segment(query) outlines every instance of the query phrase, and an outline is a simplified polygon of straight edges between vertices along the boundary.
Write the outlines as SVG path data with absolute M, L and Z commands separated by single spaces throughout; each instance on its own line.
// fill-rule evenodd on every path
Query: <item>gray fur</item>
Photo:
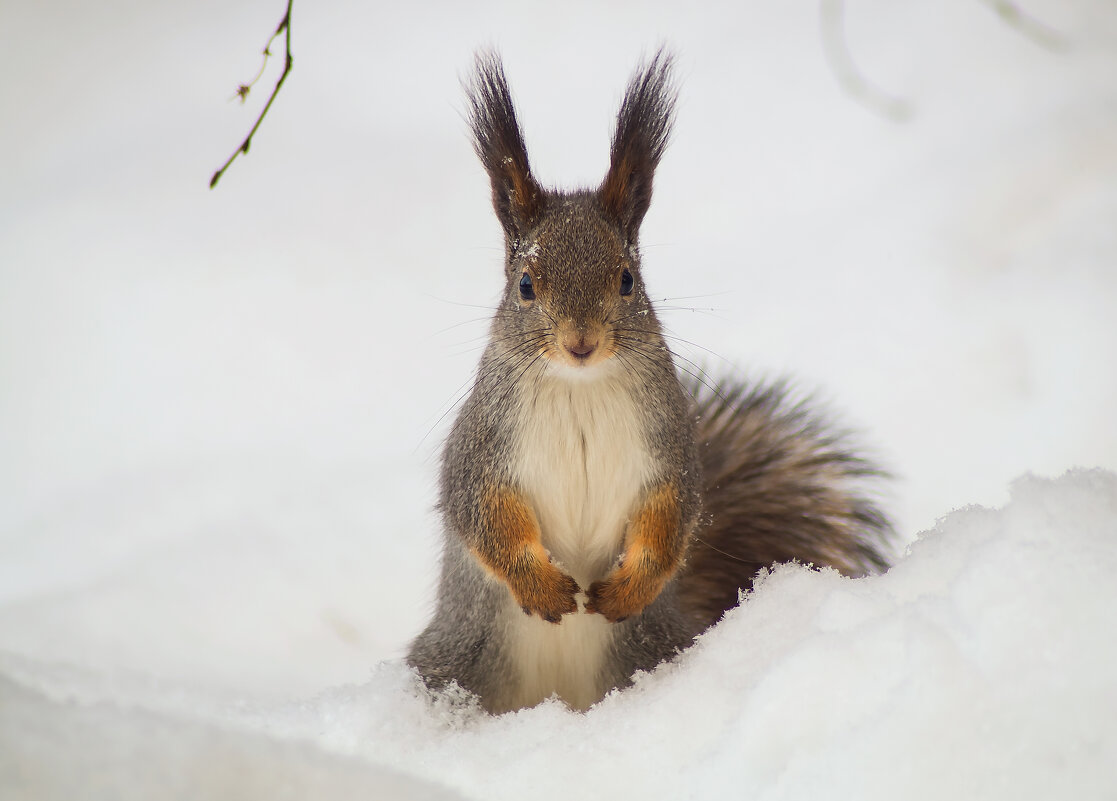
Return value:
M 669 57 L 661 53 L 631 80 L 619 117 L 610 172 L 600 190 L 565 193 L 541 189 L 532 176 L 502 67 L 494 55 L 480 57 L 470 95 L 476 148 L 492 180 L 494 208 L 506 235 L 505 287 L 471 391 L 451 429 L 443 454 L 439 505 L 445 533 L 437 607 L 430 623 L 414 642 L 407 659 L 433 690 L 455 683 L 477 695 L 484 707 L 495 713 L 544 699 L 548 693 L 526 700 L 516 687 L 524 678 L 516 664 L 520 619 L 510 588 L 483 566 L 476 555 L 492 544 L 484 498 L 496 486 L 519 491 L 518 456 L 532 451 L 531 433 L 556 392 L 595 398 L 580 377 L 597 375 L 625 400 L 590 408 L 590 424 L 554 421 L 574 428 L 568 442 L 569 470 L 591 472 L 588 460 L 601 453 L 601 443 L 585 441 L 594 431 L 633 431 L 638 443 L 619 433 L 618 447 L 635 448 L 647 470 L 644 493 L 665 485 L 676 489 L 682 545 L 708 534 L 707 547 L 721 543 L 744 567 L 709 570 L 716 586 L 698 568 L 710 561 L 709 554 L 678 570 L 649 605 L 624 621 L 607 624 L 600 675 L 590 677 L 596 701 L 610 689 L 627 685 L 636 670 L 649 670 L 684 648 L 730 604 L 705 602 L 702 594 L 735 600 L 737 588 L 747 588 L 758 566 L 749 560 L 750 508 L 765 492 L 796 499 L 783 507 L 787 515 L 762 526 L 765 546 L 812 511 L 812 496 L 849 511 L 835 529 L 817 526 L 807 530 L 805 555 L 820 565 L 833 552 L 832 562 L 847 571 L 884 565 L 871 540 L 888 530 L 885 518 L 837 485 L 816 496 L 800 492 L 864 463 L 835 448 L 821 428 L 744 392 L 691 398 L 700 388 L 681 384 L 642 278 L 635 235 L 650 198 L 652 175 L 669 135 L 674 106 Z M 623 549 L 620 540 L 606 560 L 572 565 L 582 591 L 607 576 Z M 544 636 L 588 613 L 580 610 L 537 625 Z M 592 348 L 597 367 L 578 367 L 569 343 Z M 720 519 L 699 529 L 704 494 L 712 497 Z M 704 485 L 700 455 L 717 479 L 713 486 Z M 525 300 L 520 284 L 529 275 L 534 296 Z M 635 419 L 594 417 L 620 414 L 617 409 L 632 409 Z M 632 277 L 630 294 L 619 290 L 626 272 Z M 555 547 L 544 525 L 542 541 L 548 549 Z M 738 530 L 746 533 L 742 541 L 726 544 Z M 801 458 L 771 459 L 778 450 Z M 719 510 L 742 516 L 741 526 Z M 870 531 L 864 537 L 853 530 L 861 523 Z

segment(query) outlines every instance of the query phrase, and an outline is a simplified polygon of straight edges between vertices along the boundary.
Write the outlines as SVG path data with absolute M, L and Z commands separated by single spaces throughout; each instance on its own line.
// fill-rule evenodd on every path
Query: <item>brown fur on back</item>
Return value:
M 776 563 L 796 562 L 832 567 L 848 577 L 880 572 L 888 566 L 885 548 L 892 533 L 887 518 L 864 488 L 883 475 L 881 470 L 846 447 L 844 434 L 831 432 L 802 404 L 789 403 L 783 384 L 753 387 L 743 383 L 711 389 L 695 380 L 688 387 L 695 399 L 698 441 L 705 488 L 703 523 L 697 531 L 678 585 L 683 609 L 701 631 L 719 620 L 725 611 L 738 603 L 739 591 L 750 589 L 757 572 Z

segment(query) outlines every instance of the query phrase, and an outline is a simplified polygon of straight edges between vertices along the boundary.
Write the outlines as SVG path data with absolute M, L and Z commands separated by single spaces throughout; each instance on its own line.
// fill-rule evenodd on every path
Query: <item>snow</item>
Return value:
M 494 719 L 459 699 L 427 699 L 401 662 L 383 662 L 364 683 L 329 688 L 308 699 L 267 705 L 223 702 L 136 677 L 108 681 L 8 657 L 0 661 L 0 693 L 5 725 L 0 730 L 0 766 L 12 789 L 68 798 L 67 788 L 91 788 L 81 798 L 140 798 L 163 783 L 245 797 L 294 789 L 371 791 L 393 798 L 518 798 L 528 785 L 539 799 L 592 795 L 661 799 L 721 797 L 728 790 L 748 798 L 1104 798 L 1117 786 L 1114 669 L 1117 665 L 1117 640 L 1108 635 L 1117 607 L 1117 474 L 1097 470 L 1071 472 L 1056 481 L 1027 477 L 1014 483 L 1011 502 L 1001 511 L 974 507 L 952 513 L 918 539 L 888 574 L 856 580 L 795 565 L 778 567 L 691 650 L 581 715 L 556 702 Z M 456 789 L 458 795 L 403 776 L 424 777 Z
M 1117 581 L 1117 339 L 1112 316 L 1117 298 L 1117 12 L 1104 0 L 1021 4 L 1067 43 L 1045 50 L 979 2 L 846 2 L 846 41 L 861 73 L 913 110 L 903 125 L 883 119 L 842 92 L 824 57 L 816 3 L 628 7 L 565 3 L 561 12 L 508 3 L 438 9 L 346 3 L 294 8 L 295 68 L 251 148 L 210 192 L 207 180 L 246 133 L 278 72 L 270 70 L 243 109 L 225 101 L 254 70 L 281 3 L 24 4 L 6 9 L 0 36 L 0 330 L 0 798 L 298 796 L 367 792 L 394 798 L 506 798 L 514 795 L 616 797 L 1103 798 L 1115 794 Z M 890 504 L 909 549 L 887 575 L 855 581 L 796 567 L 780 568 L 690 652 L 582 716 L 552 704 L 497 719 L 419 694 L 399 658 L 431 608 L 437 535 L 432 506 L 438 447 L 479 351 L 500 278 L 501 245 L 485 182 L 466 137 L 459 80 L 478 45 L 502 49 L 537 174 L 544 183 L 592 184 L 605 172 L 610 119 L 632 65 L 665 38 L 678 50 L 683 92 L 676 135 L 662 164 L 644 232 L 645 270 L 682 358 L 758 376 L 790 373 L 862 431 L 866 444 L 898 474 Z

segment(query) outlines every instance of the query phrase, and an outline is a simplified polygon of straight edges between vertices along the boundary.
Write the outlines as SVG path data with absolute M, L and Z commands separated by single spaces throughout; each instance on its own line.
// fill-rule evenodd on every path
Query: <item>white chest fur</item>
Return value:
M 520 439 L 513 464 L 514 477 L 533 505 L 541 527 L 543 544 L 583 588 L 606 573 L 619 553 L 626 525 L 641 492 L 652 475 L 653 466 L 646 447 L 641 420 L 645 415 L 637 408 L 624 377 L 611 362 L 595 369 L 595 375 L 583 378 L 573 369 L 547 375 L 521 399 Z
M 543 543 L 557 563 L 579 583 L 583 590 L 609 572 L 621 550 L 626 526 L 645 486 L 655 473 L 646 445 L 639 412 L 623 377 L 608 362 L 589 376 L 569 375 L 564 371 L 546 376 L 521 399 L 520 439 L 512 465 L 514 477 L 532 505 L 540 524 Z M 569 614 L 557 625 L 526 615 L 510 600 L 507 621 L 511 660 L 520 678 L 519 687 L 510 687 L 509 707 L 532 705 L 556 693 L 575 708 L 585 708 L 598 700 L 614 679 L 606 674 L 605 659 L 612 640 L 612 626 L 599 615 Z

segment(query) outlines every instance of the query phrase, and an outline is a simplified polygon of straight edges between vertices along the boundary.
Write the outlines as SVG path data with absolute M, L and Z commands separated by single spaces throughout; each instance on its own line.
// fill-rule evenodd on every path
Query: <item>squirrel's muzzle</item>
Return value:
M 600 354 L 601 334 L 593 331 L 575 331 L 567 331 L 561 338 L 562 349 L 567 360 L 570 364 L 581 366 L 597 361 L 595 357 Z
M 577 343 L 566 345 L 567 349 L 576 359 L 587 359 L 593 353 L 596 348 L 596 343 L 589 343 L 584 339 L 580 339 Z

